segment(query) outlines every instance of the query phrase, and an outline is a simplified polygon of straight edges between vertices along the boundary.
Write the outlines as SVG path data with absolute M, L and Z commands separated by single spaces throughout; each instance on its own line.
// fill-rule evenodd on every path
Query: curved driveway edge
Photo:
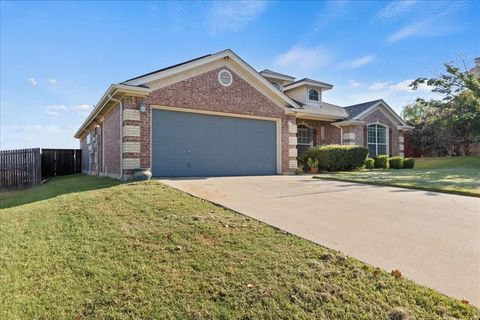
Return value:
M 475 305 L 480 306 L 480 198 L 406 189 L 313 179 L 309 176 L 256 176 L 252 177 L 223 177 L 180 179 L 162 179 L 161 182 L 188 193 L 226 207 L 332 249 L 338 250 L 360 260 L 388 271 L 398 268 L 405 277 L 459 299 L 465 298 Z

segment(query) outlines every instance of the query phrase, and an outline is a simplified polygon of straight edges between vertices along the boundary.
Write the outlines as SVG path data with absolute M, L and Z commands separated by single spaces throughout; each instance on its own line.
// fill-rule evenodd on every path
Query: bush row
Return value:
M 415 158 L 405 158 L 398 156 L 393 157 L 389 157 L 386 155 L 380 155 L 373 158 L 366 159 L 364 164 L 366 169 L 370 169 L 377 168 L 385 169 L 389 168 L 394 169 L 410 169 L 414 168 L 415 162 Z
M 320 146 L 309 148 L 305 153 L 298 157 L 299 162 L 303 165 L 307 165 L 308 159 L 313 159 L 318 161 L 318 166 L 319 170 L 333 171 L 352 170 L 359 168 L 363 166 L 368 153 L 368 149 L 364 147 L 353 145 L 326 145 L 324 146 Z

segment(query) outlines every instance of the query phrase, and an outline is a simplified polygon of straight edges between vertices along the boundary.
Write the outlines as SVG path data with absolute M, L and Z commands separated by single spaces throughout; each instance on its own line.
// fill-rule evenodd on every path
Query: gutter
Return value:
M 107 90 L 101 98 L 99 102 L 98 102 L 93 110 L 75 134 L 74 137 L 77 138 L 82 134 L 84 130 L 97 116 L 102 110 L 104 106 L 111 98 L 114 95 L 118 92 L 122 92 L 128 94 L 139 95 L 137 94 L 144 95 L 148 95 L 152 91 L 148 88 L 138 87 L 122 84 L 112 84 Z

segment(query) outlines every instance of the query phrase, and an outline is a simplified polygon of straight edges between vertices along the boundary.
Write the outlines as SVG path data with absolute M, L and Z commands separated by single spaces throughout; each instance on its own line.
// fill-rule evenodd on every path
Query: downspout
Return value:
M 120 113 L 120 161 L 120 179 L 122 182 L 123 178 L 123 105 L 122 101 L 114 98 L 109 94 L 108 93 L 108 98 L 113 101 L 119 103 Z

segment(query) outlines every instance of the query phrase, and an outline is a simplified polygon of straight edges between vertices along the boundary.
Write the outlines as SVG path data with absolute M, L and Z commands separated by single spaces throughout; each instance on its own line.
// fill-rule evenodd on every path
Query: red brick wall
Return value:
M 315 130 L 314 145 L 341 144 L 341 136 L 340 129 L 332 125 L 331 122 L 313 120 L 303 119 L 297 119 L 297 125 L 305 124 Z M 321 127 L 324 127 L 325 133 L 322 139 L 321 132 Z
M 389 127 L 391 136 L 390 139 L 391 147 L 390 145 L 391 155 L 399 155 L 399 135 L 401 134 L 397 128 L 397 124 L 392 123 L 380 110 L 376 110 L 361 120 L 365 121 L 365 125 L 379 122 L 381 124 L 385 125 Z
M 120 107 L 116 106 L 106 115 L 102 124 L 103 136 L 104 142 L 103 144 L 104 150 L 102 150 L 104 162 L 102 168 L 103 173 L 112 174 L 116 175 L 120 173 Z
M 364 135 L 365 126 L 359 125 L 358 126 L 354 126 L 346 127 L 343 128 L 343 132 L 344 134 L 349 133 L 354 133 L 355 135 L 355 139 L 352 141 L 357 145 L 362 146 L 366 146 L 365 142 Z M 344 143 L 346 143 L 346 139 L 344 139 Z
M 288 160 L 295 160 L 295 157 L 288 158 L 288 137 L 291 135 L 288 131 L 288 123 L 289 117 L 285 116 L 285 111 L 232 71 L 233 83 L 227 87 L 221 85 L 218 80 L 218 73 L 220 69 L 217 69 L 162 88 L 151 93 L 145 100 L 147 106 L 154 105 L 201 110 L 250 115 L 282 119 L 282 168 L 283 172 L 291 171 L 288 167 Z M 150 112 L 148 108 L 146 113 L 141 113 L 141 164 L 150 167 Z M 125 106 L 133 105 L 138 102 L 137 98 L 129 97 L 125 99 Z M 294 119 L 290 118 L 293 124 L 295 123 Z

